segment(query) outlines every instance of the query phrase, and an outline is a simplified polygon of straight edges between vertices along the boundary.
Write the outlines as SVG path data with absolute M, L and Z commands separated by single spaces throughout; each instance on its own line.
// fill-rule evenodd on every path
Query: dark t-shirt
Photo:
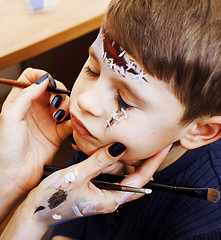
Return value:
M 91 240 L 107 239 L 116 240 L 133 240 L 137 239 L 154 240 L 186 240 L 190 239 L 199 240 L 221 240 L 221 200 L 217 203 L 212 203 L 206 200 L 196 198 L 158 190 L 154 190 L 151 194 L 143 197 L 135 201 L 125 204 L 112 214 L 98 215 L 81 218 L 73 220 L 60 224 L 55 227 L 53 235 L 61 235 L 75 238 Z M 217 188 L 220 192 L 221 164 L 221 139 L 211 144 L 197 149 L 189 151 L 177 161 L 154 176 L 154 180 L 180 185 Z

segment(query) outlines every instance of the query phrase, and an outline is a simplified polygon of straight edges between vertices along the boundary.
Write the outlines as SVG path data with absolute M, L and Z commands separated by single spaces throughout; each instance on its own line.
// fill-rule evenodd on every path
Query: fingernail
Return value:
M 169 151 L 170 152 L 173 148 L 176 142 L 174 142 L 171 147 Z
M 52 77 L 50 75 L 49 78 L 49 82 L 52 86 L 56 88 L 56 83 Z
M 60 104 L 62 101 L 62 97 L 60 95 L 56 95 L 53 99 L 51 105 L 55 107 L 56 108 L 58 108 Z
M 66 112 L 62 109 L 59 109 L 55 114 L 54 116 L 55 120 L 59 121 L 58 122 L 64 117 L 65 113 Z
M 126 150 L 126 149 L 125 145 L 124 145 L 120 143 L 115 143 L 111 146 L 110 146 L 108 150 L 110 155 L 113 157 L 117 157 L 118 156 Z
M 46 73 L 43 75 L 35 82 L 37 85 L 41 84 L 44 80 L 48 78 L 49 74 L 47 73 Z

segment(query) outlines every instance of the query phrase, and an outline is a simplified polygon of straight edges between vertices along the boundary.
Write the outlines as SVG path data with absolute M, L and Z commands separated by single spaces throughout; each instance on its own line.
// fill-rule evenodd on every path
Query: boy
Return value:
M 97 38 L 89 50 L 89 57 L 73 88 L 70 104 L 70 111 L 74 130 L 73 135 L 79 150 L 89 155 L 93 153 L 100 147 L 112 142 L 121 142 L 128 148 L 120 161 L 137 168 L 143 160 L 152 156 L 171 143 L 175 143 L 173 148 L 155 174 L 153 179 L 175 184 L 192 186 L 220 188 L 221 165 L 220 163 L 221 143 L 219 139 L 221 135 L 221 99 L 220 95 L 221 77 L 220 67 L 221 63 L 221 2 L 213 0 L 207 1 L 201 0 L 191 1 L 187 0 L 181 1 L 157 0 L 153 1 L 137 0 L 113 0 L 110 5 L 100 32 Z M 221 215 L 220 211 L 221 203 L 214 204 L 206 201 L 180 195 L 158 191 L 154 191 L 151 195 L 123 205 L 118 211 L 112 214 L 93 216 L 67 223 L 68 230 L 63 223 L 55 229 L 55 234 L 80 239 L 215 239 L 221 239 Z M 119 199 L 119 204 L 123 203 L 126 199 Z

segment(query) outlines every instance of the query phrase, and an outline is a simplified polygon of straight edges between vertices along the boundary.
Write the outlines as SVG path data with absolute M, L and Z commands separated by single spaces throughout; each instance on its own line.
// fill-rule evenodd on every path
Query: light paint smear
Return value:
M 76 177 L 78 176 L 78 170 L 76 167 L 73 174 L 73 172 L 68 172 L 70 173 L 65 174 L 65 177 L 64 182 L 67 183 L 73 182 L 76 181 Z
M 68 172 L 70 173 L 65 174 L 65 180 L 64 178 L 65 183 L 67 183 L 74 182 L 76 179 L 75 174 L 74 176 L 73 172 Z
M 84 214 L 88 214 L 98 212 L 94 209 L 93 208 L 93 207 L 98 206 L 99 206 L 99 203 L 96 201 L 89 201 L 85 202 L 80 202 L 79 205 L 79 209 L 82 209 L 82 213 Z
M 77 205 L 73 205 L 72 208 L 76 216 L 78 216 L 79 217 L 84 215 L 80 212 L 80 211 Z
M 54 214 L 53 213 L 52 218 L 56 220 L 61 220 L 62 218 L 62 216 L 58 214 Z

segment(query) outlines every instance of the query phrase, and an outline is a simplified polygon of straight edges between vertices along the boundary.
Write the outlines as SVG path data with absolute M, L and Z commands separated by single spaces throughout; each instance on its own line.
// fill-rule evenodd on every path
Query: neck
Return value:
M 185 154 L 188 150 L 183 148 L 180 144 L 175 144 L 171 151 L 170 151 L 165 159 L 159 167 L 157 171 L 157 172 L 161 171 L 176 161 Z

